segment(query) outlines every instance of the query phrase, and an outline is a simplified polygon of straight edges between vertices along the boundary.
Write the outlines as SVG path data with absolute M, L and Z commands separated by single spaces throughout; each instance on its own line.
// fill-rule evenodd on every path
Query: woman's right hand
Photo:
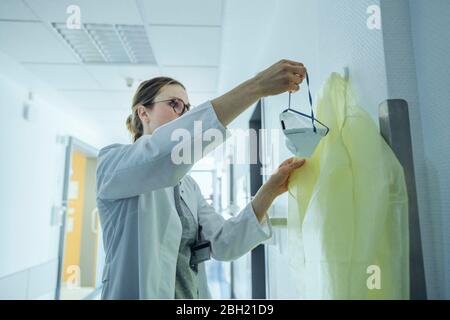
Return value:
M 307 70 L 302 63 L 294 61 L 283 59 L 259 73 L 252 79 L 255 83 L 259 91 L 259 95 L 262 97 L 280 94 L 288 91 L 295 92 L 301 88 L 299 86 L 305 78 Z
M 219 97 L 210 101 L 219 120 L 225 127 L 233 120 L 250 106 L 262 97 L 280 94 L 289 91 L 294 92 L 299 90 L 299 85 L 306 76 L 306 69 L 302 63 L 283 59 L 259 73 L 252 78 L 244 82 L 235 88 Z

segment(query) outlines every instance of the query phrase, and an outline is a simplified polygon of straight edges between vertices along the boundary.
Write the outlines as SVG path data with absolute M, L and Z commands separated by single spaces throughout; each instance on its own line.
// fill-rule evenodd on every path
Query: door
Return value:
M 60 232 L 59 259 L 56 299 L 69 300 L 89 299 L 99 295 L 101 272 L 104 261 L 104 252 L 102 244 L 98 213 L 96 206 L 96 186 L 95 175 L 97 160 L 97 151 L 93 148 L 70 136 L 68 140 L 66 155 L 66 168 L 63 203 L 66 207 Z

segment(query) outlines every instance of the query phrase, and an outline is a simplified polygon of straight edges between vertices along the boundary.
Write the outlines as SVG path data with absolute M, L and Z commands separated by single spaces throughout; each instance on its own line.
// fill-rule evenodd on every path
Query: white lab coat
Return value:
M 135 143 L 128 145 L 113 144 L 100 150 L 97 168 L 97 203 L 101 221 L 106 258 L 103 273 L 102 299 L 135 299 L 174 298 L 175 286 L 176 263 L 181 239 L 182 227 L 175 206 L 173 188 L 179 182 L 181 197 L 202 226 L 202 234 L 205 239 L 211 241 L 213 259 L 228 261 L 238 258 L 272 236 L 272 228 L 268 218 L 259 223 L 254 213 L 251 203 L 247 204 L 237 216 L 227 220 L 217 213 L 204 199 L 196 182 L 187 174 L 193 164 L 174 164 L 171 158 L 171 150 L 179 141 L 171 141 L 171 134 L 175 128 L 184 128 L 190 132 L 192 142 L 209 129 L 217 129 L 225 135 L 228 131 L 218 120 L 210 100 L 178 118 L 160 127 L 151 135 L 143 135 Z M 204 265 L 202 262 L 199 266 L 199 298 L 210 298 Z M 194 130 L 194 121 L 202 121 L 202 131 Z M 202 140 L 203 149 L 210 145 L 211 141 Z

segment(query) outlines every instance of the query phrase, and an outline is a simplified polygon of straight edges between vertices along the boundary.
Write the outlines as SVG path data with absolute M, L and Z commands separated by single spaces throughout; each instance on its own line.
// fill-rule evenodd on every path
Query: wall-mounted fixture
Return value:
M 27 121 L 31 121 L 33 117 L 32 116 L 32 106 L 33 94 L 30 90 L 30 92 L 28 92 L 28 100 L 23 103 L 22 112 L 22 118 Z

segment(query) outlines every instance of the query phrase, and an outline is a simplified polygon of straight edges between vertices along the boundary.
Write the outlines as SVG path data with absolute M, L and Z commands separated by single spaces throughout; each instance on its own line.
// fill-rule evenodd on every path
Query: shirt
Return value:
M 182 226 L 182 233 L 179 251 L 177 259 L 175 290 L 175 299 L 196 299 L 199 297 L 198 286 L 198 273 L 193 270 L 190 266 L 191 250 L 191 246 L 196 242 L 198 229 L 198 224 L 194 216 L 180 196 L 179 185 L 177 184 L 174 188 L 174 196 L 175 204 Z

